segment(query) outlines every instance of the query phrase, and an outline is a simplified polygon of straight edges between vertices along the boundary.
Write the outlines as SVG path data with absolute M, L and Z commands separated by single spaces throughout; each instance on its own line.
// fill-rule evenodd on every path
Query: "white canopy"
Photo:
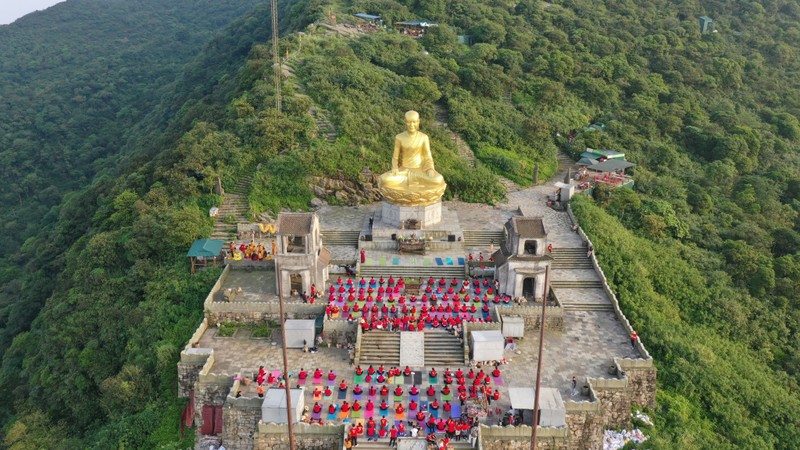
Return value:
M 508 390 L 511 406 L 514 410 L 534 410 L 534 403 L 535 389 L 532 387 L 509 387 Z
M 540 411 L 539 426 L 546 427 L 561 427 L 566 425 L 566 413 L 563 401 L 558 389 L 550 388 L 541 388 L 541 392 L 539 406 Z M 511 406 L 516 410 L 534 410 L 534 403 L 535 389 L 532 387 L 509 387 L 509 397 L 511 401 Z

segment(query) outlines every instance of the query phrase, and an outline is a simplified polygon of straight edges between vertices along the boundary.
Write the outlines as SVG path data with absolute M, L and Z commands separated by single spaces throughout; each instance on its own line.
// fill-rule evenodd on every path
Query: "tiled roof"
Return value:
M 277 235 L 286 235 L 303 236 L 311 233 L 314 213 L 280 213 L 278 219 Z
M 518 236 L 522 238 L 542 238 L 546 237 L 546 233 L 542 219 L 538 217 L 525 217 L 518 216 L 510 218 Z
M 323 246 L 320 250 L 319 255 L 319 262 L 324 265 L 326 265 L 330 262 L 331 258 L 331 252 L 328 248 Z

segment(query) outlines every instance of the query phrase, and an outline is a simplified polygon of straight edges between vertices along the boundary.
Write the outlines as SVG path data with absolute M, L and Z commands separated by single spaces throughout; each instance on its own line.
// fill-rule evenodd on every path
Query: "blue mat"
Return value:
M 465 263 L 465 262 L 464 258 L 459 257 L 458 260 L 458 264 L 460 265 L 464 265 Z
M 439 410 L 437 409 L 430 409 L 430 413 L 434 418 L 438 419 L 439 417 Z
M 379 408 L 379 415 L 382 417 L 387 417 L 388 413 L 388 409 L 386 410 L 380 410 Z
M 450 415 L 451 418 L 457 419 L 461 417 L 461 408 L 460 403 L 454 403 L 451 408 Z
M 452 258 L 448 257 L 445 260 L 447 265 L 453 265 L 454 263 Z
M 336 412 L 327 414 L 327 419 L 328 421 L 335 420 L 337 416 L 338 409 L 338 405 L 334 405 L 336 409 Z
M 444 265 L 442 258 L 436 257 L 438 258 L 435 258 L 436 264 L 442 266 L 440 265 Z
M 393 261 L 393 265 L 399 265 L 400 263 L 400 259 L 399 257 L 395 257 L 394 259 L 393 257 L 392 263 Z

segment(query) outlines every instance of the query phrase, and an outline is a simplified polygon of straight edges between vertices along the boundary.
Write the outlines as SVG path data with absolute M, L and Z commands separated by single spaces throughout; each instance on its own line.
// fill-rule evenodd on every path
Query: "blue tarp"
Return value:
M 373 15 L 362 13 L 357 13 L 353 15 L 355 16 L 362 19 L 369 20 L 376 20 L 380 19 L 380 16 Z
M 223 245 L 223 241 L 221 240 L 201 239 L 194 242 L 187 254 L 188 257 L 213 257 L 219 255 Z

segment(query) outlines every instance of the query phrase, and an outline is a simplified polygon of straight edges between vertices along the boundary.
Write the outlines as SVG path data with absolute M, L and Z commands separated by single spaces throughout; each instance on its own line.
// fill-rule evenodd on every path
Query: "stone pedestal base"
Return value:
M 410 219 L 415 219 L 420 223 L 423 229 L 441 222 L 442 218 L 442 203 L 440 202 L 425 206 L 405 206 L 395 205 L 388 202 L 384 201 L 382 205 L 382 212 L 381 219 L 384 224 L 398 228 L 403 228 L 403 224 Z

